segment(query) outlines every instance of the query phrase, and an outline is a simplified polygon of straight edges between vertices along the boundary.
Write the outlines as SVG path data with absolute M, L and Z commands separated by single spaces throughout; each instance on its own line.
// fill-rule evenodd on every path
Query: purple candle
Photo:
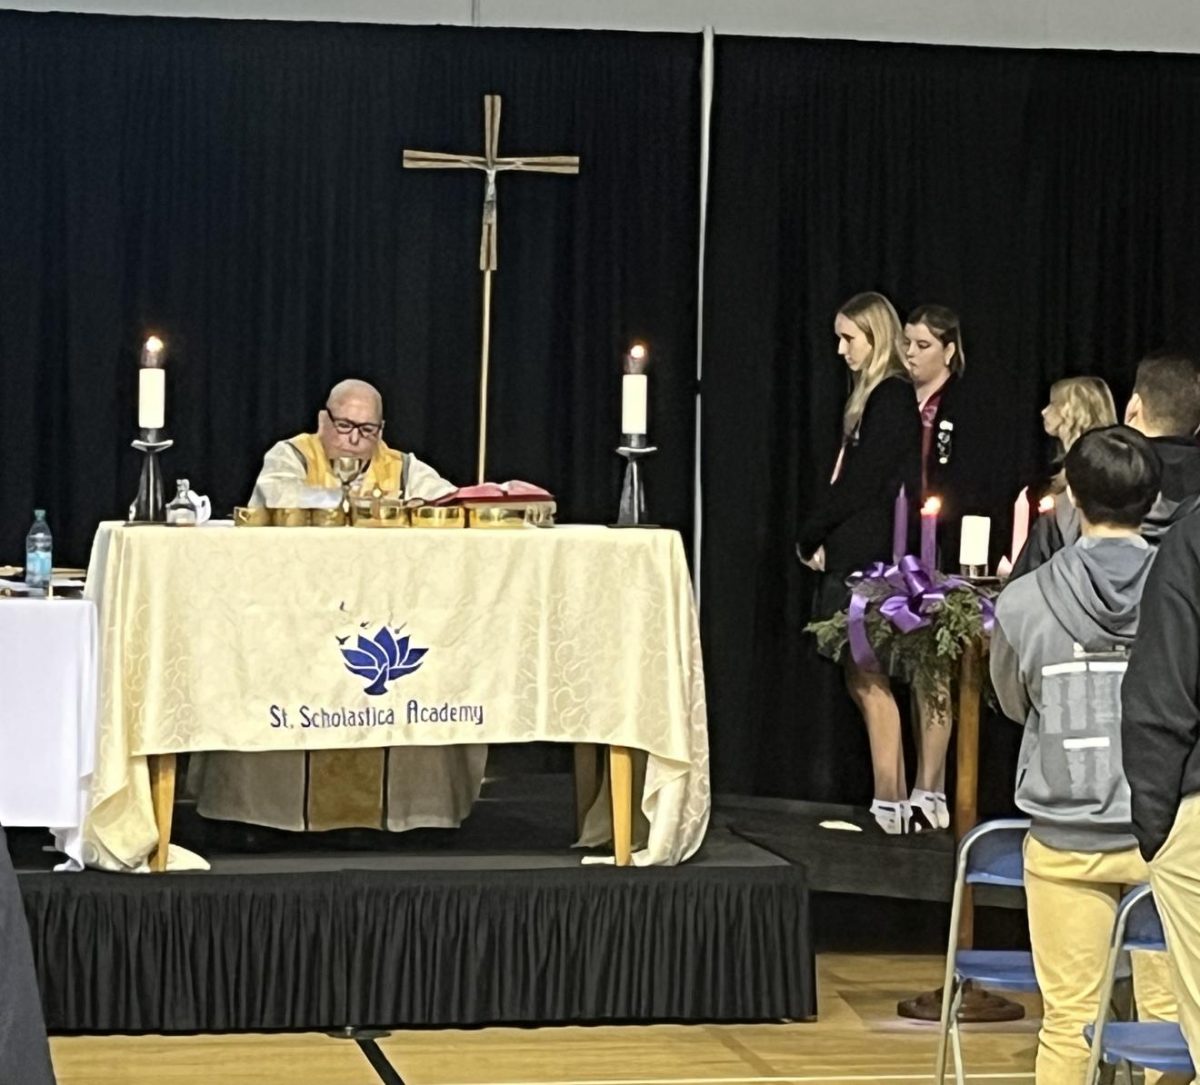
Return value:
M 907 551 L 908 513 L 908 505 L 905 487 L 902 483 L 897 496 L 894 508 L 893 537 L 893 549 L 892 556 L 893 564 L 898 564 Z
M 937 566 L 937 521 L 940 508 L 940 500 L 936 497 L 929 497 L 921 508 L 921 523 L 920 560 L 923 567 L 929 572 L 935 571 Z

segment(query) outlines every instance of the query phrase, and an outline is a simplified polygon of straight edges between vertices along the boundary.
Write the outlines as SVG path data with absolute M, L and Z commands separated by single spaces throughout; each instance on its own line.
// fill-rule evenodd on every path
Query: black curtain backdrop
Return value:
M 1002 551 L 1013 499 L 1044 453 L 1037 412 L 1053 379 L 1085 372 L 1105 377 L 1123 404 L 1142 351 L 1189 338 L 1200 318 L 1194 263 L 1200 228 L 1190 154 L 1200 134 L 1200 61 L 1166 56 L 1013 51 L 720 37 L 717 52 L 704 340 L 703 423 L 704 531 L 702 613 L 716 788 L 862 803 L 871 793 L 867 743 L 836 668 L 818 658 L 801 630 L 808 618 L 812 579 L 792 555 L 793 530 L 806 504 L 830 476 L 846 383 L 831 328 L 836 306 L 859 290 L 881 290 L 904 312 L 919 302 L 945 302 L 963 315 L 967 362 L 958 448 L 976 479 L 975 511 L 994 516 L 994 560 Z M 985 810 L 1010 802 L 1018 729 L 994 718 L 984 721 L 982 801 Z
M 697 36 L 505 31 L 0 13 L 0 425 L 11 457 L 0 494 L 0 561 L 18 561 L 34 505 L 47 507 L 59 561 L 84 562 L 97 521 L 124 517 L 136 485 L 136 365 L 141 341 L 153 330 L 168 341 L 167 433 L 177 444 L 165 457 L 167 480 L 186 474 L 222 514 L 247 497 L 265 449 L 276 439 L 313 427 L 327 387 L 349 374 L 374 380 L 384 392 L 390 444 L 415 451 L 457 482 L 474 482 L 481 316 L 478 258 L 483 179 L 478 171 L 404 171 L 403 148 L 483 153 L 483 94 L 503 95 L 500 154 L 579 154 L 579 177 L 510 173 L 499 180 L 499 268 L 494 287 L 488 476 L 539 481 L 557 493 L 561 520 L 614 520 L 619 482 L 619 358 L 632 337 L 644 337 L 653 351 L 651 426 L 661 452 L 649 469 L 658 519 L 686 531 L 692 511 L 700 48 Z
M 224 511 L 246 497 L 265 446 L 312 424 L 328 385 L 347 374 L 376 380 L 385 392 L 390 438 L 463 482 L 474 476 L 480 295 L 477 259 L 482 179 L 476 172 L 403 171 L 401 149 L 481 151 L 483 94 L 503 94 L 502 154 L 579 153 L 581 175 L 500 177 L 500 266 L 495 292 L 489 475 L 539 480 L 557 491 L 564 520 L 610 520 L 618 493 L 619 354 L 635 335 L 653 348 L 650 491 L 656 520 L 688 532 L 691 514 L 700 39 L 695 36 L 260 23 L 0 13 L 0 423 L 11 458 L 0 491 L 0 561 L 17 560 L 34 505 L 48 507 L 60 560 L 84 561 L 96 522 L 122 516 L 134 492 L 136 359 L 143 336 L 155 330 L 169 341 L 167 476 L 186 475 Z M 1036 414 L 1053 379 L 1083 372 L 1105 376 L 1123 401 L 1142 351 L 1192 339 L 1200 308 L 1192 261 L 1200 236 L 1189 149 L 1200 136 L 1200 60 L 1178 57 L 719 38 L 707 255 L 703 416 L 705 507 L 702 618 L 717 788 L 849 801 L 869 796 L 867 744 L 837 674 L 802 635 L 812 584 L 792 555 L 793 526 L 833 463 L 845 375 L 830 330 L 835 306 L 857 290 L 882 289 L 902 311 L 922 301 L 944 301 L 964 316 L 968 360 L 957 452 L 974 468 L 977 511 L 993 515 L 998 558 L 1016 488 L 1035 473 L 1045 452 Z M 1006 801 L 1017 728 L 985 725 L 984 803 Z

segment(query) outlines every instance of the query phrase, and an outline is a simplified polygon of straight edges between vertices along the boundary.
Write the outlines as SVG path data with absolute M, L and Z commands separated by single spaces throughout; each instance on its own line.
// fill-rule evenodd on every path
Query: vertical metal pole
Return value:
M 709 179 L 711 112 L 714 83 L 714 33 L 712 25 L 703 28 L 701 83 L 700 167 L 699 172 L 700 192 L 697 283 L 697 339 L 694 447 L 694 514 L 692 568 L 694 581 L 693 588 L 698 609 L 701 601 L 701 564 L 704 503 L 701 466 L 702 444 L 702 420 L 701 387 L 703 360 L 703 336 L 708 185 Z
M 490 321 L 492 270 L 489 268 L 484 270 L 483 291 L 481 370 L 480 385 L 479 430 L 477 464 L 477 481 L 481 483 L 485 482 L 489 373 L 490 349 Z

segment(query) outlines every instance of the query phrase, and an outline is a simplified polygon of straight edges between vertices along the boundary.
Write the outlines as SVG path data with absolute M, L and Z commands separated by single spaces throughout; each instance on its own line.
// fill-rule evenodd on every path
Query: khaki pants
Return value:
M 1116 910 L 1123 888 L 1148 881 L 1148 868 L 1135 847 L 1117 852 L 1076 852 L 1053 849 L 1028 836 L 1025 843 L 1025 883 L 1032 951 L 1044 1008 L 1036 1061 L 1036 1085 L 1084 1085 L 1089 1053 L 1082 1029 L 1096 1018 Z M 1176 1007 L 1166 953 L 1135 952 L 1133 956 L 1134 990 L 1140 1020 L 1175 1020 Z M 1149 1072 L 1145 1082 L 1182 1085 L 1192 1079 Z
M 1167 841 L 1150 865 L 1150 879 L 1167 938 L 1174 970 L 1175 987 L 1179 998 L 1179 1020 L 1188 1043 L 1193 1063 L 1200 1067 L 1200 795 L 1191 795 L 1182 802 Z

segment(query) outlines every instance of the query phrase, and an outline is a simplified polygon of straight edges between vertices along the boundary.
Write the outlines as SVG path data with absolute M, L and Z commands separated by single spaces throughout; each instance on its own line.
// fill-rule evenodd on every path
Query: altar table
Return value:
M 209 750 L 268 750 L 549 741 L 645 751 L 647 764 L 640 805 L 649 825 L 646 846 L 631 857 L 638 865 L 679 863 L 693 854 L 704 838 L 710 806 L 705 694 L 696 613 L 681 540 L 675 531 L 586 526 L 497 530 L 182 527 L 105 523 L 97 530 L 86 588 L 99 610 L 101 649 L 99 728 L 93 795 L 84 833 L 88 864 L 122 870 L 143 869 L 160 844 L 150 777 L 169 789 L 173 754 Z M 597 802 L 582 829 L 580 844 L 599 845 L 611 837 L 611 817 Z M 628 788 L 629 758 L 613 757 L 616 784 Z

